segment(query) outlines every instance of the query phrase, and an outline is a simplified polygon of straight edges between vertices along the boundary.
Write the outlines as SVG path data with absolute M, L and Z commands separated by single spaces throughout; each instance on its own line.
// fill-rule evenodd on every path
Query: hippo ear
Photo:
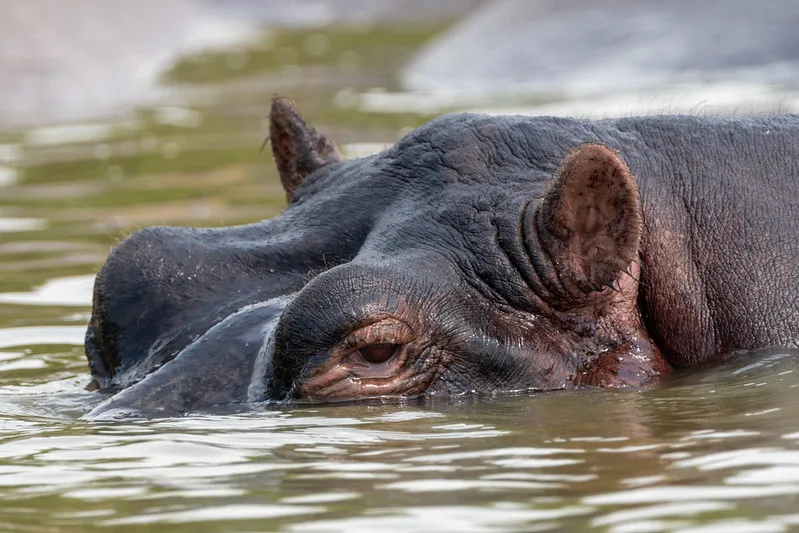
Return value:
M 287 198 L 290 201 L 294 193 L 305 177 L 327 164 L 342 161 L 342 157 L 334 142 L 305 122 L 292 100 L 284 97 L 275 97 L 272 101 L 270 116 L 270 137 L 273 154 Z
M 586 294 L 603 289 L 612 284 L 637 256 L 642 229 L 642 214 L 637 186 L 626 164 L 611 150 L 601 144 L 585 144 L 566 158 L 558 175 L 550 187 L 536 214 L 537 232 L 544 250 L 551 260 L 564 289 L 571 294 Z

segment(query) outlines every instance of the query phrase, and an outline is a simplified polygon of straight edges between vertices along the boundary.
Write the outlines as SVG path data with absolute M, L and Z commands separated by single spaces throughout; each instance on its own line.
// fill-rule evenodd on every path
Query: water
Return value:
M 279 410 L 247 409 L 149 421 L 85 422 L 79 417 L 104 398 L 84 389 L 89 381 L 82 345 L 94 274 L 117 239 L 138 227 L 162 223 L 211 226 L 248 222 L 277 214 L 285 201 L 269 157 L 258 152 L 263 136 L 263 114 L 275 86 L 296 97 L 308 117 L 343 143 L 346 152 L 357 155 L 383 147 L 426 119 L 428 112 L 359 110 L 356 96 L 396 90 L 388 71 L 369 63 L 369 49 L 358 49 L 363 65 L 343 81 L 326 65 L 290 64 L 301 85 L 284 87 L 285 64 L 245 80 L 208 56 L 191 76 L 229 75 L 234 79 L 187 92 L 183 108 L 143 110 L 124 123 L 69 129 L 9 133 L 4 142 L 0 193 L 0 531 L 48 532 L 57 531 L 349 531 L 606 531 L 620 533 L 652 531 L 731 531 L 764 532 L 799 530 L 799 360 L 778 351 L 759 353 L 727 367 L 677 378 L 665 388 L 645 391 L 586 391 L 428 402 L 344 404 Z M 359 46 L 407 46 L 408 34 L 363 36 Z M 339 68 L 349 45 L 332 41 L 329 62 Z M 286 35 L 286 43 L 307 43 L 308 34 Z M 490 105 L 518 105 L 515 100 Z
M 733 531 L 785 531 L 799 525 L 799 423 L 799 373 L 793 359 L 779 360 L 738 373 L 734 369 L 681 379 L 668 388 L 644 392 L 590 391 L 436 404 L 339 405 L 310 408 L 197 415 L 184 418 L 122 423 L 88 423 L 75 420 L 76 406 L 92 400 L 79 386 L 87 381 L 80 373 L 78 350 L 62 355 L 44 347 L 33 359 L 62 381 L 48 384 L 4 387 L 0 396 L 0 492 L 5 503 L 0 514 L 0 529 L 11 531 L 93 530 L 138 531 L 169 524 L 169 531 L 410 531 L 435 529 L 445 531 Z

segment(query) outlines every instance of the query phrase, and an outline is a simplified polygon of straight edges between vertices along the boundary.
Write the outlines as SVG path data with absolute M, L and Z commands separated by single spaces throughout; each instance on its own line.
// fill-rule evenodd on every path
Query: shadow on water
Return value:
M 179 101 L 138 110 L 122 121 L 40 128 L 0 134 L 0 500 L 0 531 L 299 531 L 608 531 L 786 531 L 799 527 L 799 374 L 797 354 L 764 350 L 711 370 L 678 376 L 663 388 L 641 391 L 591 390 L 503 396 L 350 403 L 323 406 L 227 408 L 167 419 L 87 422 L 79 418 L 105 398 L 84 388 L 90 382 L 81 344 L 90 310 L 92 278 L 113 244 L 132 230 L 152 224 L 215 226 L 250 222 L 279 214 L 285 199 L 269 157 L 260 153 L 268 99 L 278 91 L 299 99 L 307 118 L 337 139 L 351 158 L 379 150 L 444 108 L 521 106 L 527 113 L 543 109 L 599 109 L 594 100 L 554 101 L 552 95 L 509 95 L 491 102 L 484 95 L 402 94 L 394 71 L 446 24 L 416 22 L 412 27 L 368 25 L 330 30 L 286 29 L 267 33 L 251 48 L 206 53 L 180 61 L 165 77 L 173 82 Z

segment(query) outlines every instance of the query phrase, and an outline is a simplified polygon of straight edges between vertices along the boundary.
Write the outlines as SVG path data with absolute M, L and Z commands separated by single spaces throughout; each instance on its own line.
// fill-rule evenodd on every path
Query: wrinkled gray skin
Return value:
M 247 226 L 209 229 L 154 227 L 136 231 L 113 250 L 98 276 L 85 348 L 95 383 L 111 396 L 88 416 L 172 415 L 246 402 L 323 402 L 381 396 L 397 397 L 585 387 L 640 387 L 658 383 L 675 369 L 709 364 L 741 351 L 773 346 L 799 348 L 799 117 L 723 118 L 660 116 L 596 121 L 459 114 L 434 119 L 379 155 L 343 162 L 333 142 L 304 122 L 291 101 L 277 97 L 270 116 L 273 153 L 290 202 L 283 215 Z

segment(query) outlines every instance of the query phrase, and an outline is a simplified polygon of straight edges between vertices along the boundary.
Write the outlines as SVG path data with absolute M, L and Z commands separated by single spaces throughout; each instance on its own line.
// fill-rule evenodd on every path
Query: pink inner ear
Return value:
M 559 276 L 565 283 L 572 284 L 583 292 L 591 292 L 613 282 L 619 273 L 637 256 L 642 223 L 637 186 L 628 168 L 610 149 L 598 144 L 585 144 L 568 157 L 546 196 L 541 211 L 543 236 L 542 241 L 560 269 Z
M 583 232 L 588 235 L 595 234 L 601 227 L 598 207 L 594 206 L 588 206 L 586 210 L 586 214 L 584 216 L 584 223 Z

